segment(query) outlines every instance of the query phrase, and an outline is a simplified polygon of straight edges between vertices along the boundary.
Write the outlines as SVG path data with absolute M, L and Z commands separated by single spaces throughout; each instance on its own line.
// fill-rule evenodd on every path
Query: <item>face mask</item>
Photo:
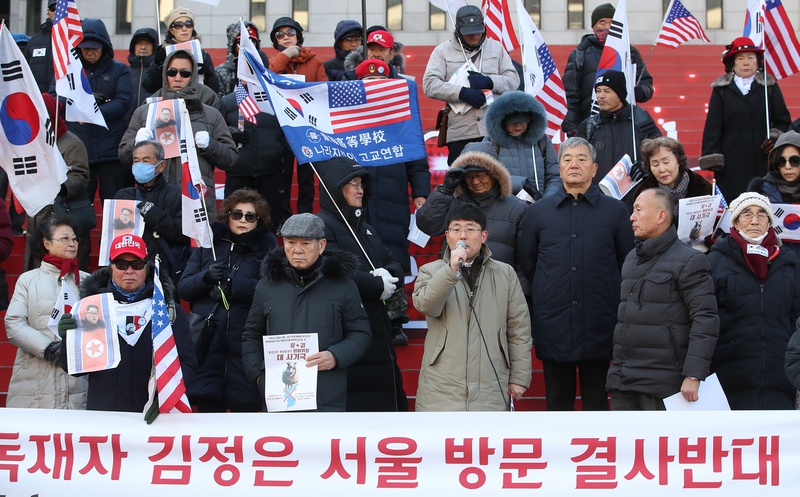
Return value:
M 605 44 L 609 31 L 610 31 L 609 28 L 607 28 L 603 29 L 595 30 L 594 33 L 595 36 L 601 44 Z
M 132 168 L 133 175 L 137 183 L 141 184 L 145 184 L 151 181 L 156 177 L 155 170 L 162 161 L 160 161 L 154 165 L 149 163 L 137 162 L 133 163 Z

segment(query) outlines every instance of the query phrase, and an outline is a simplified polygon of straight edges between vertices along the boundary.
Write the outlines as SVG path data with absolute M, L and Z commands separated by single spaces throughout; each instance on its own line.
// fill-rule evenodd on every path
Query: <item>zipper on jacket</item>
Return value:
M 667 323 L 667 327 L 668 339 L 669 340 L 671 349 L 672 349 L 673 357 L 676 367 L 680 367 L 678 359 L 678 353 L 676 341 L 674 336 L 672 332 L 672 327 L 671 323 Z

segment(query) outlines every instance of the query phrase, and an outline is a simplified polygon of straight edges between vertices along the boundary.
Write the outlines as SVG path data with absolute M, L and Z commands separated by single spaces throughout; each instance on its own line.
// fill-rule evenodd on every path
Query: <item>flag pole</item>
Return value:
M 162 35 L 160 31 L 160 17 L 159 0 L 154 0 L 155 4 L 155 18 L 156 16 L 155 22 L 156 30 L 159 36 L 158 41 L 160 42 L 162 38 Z
M 769 140 L 770 138 L 770 116 L 768 100 L 768 83 L 767 62 L 765 57 L 761 60 L 763 60 L 763 67 L 764 89 L 765 108 L 766 128 L 766 139 Z
M 651 47 L 647 57 L 644 62 L 641 72 L 636 80 L 635 86 L 637 86 L 644 74 L 644 71 L 647 65 L 658 40 L 658 37 L 666 22 L 668 16 L 672 9 L 675 0 L 671 0 L 666 10 L 666 14 L 658 33 L 656 39 Z M 638 67 L 637 70 L 638 73 Z
M 651 47 L 647 57 L 644 62 L 642 69 L 639 75 L 636 79 L 634 86 L 638 86 L 639 83 L 644 74 L 644 71 L 648 63 L 651 56 L 656 45 L 655 42 Z M 637 67 L 637 71 L 638 73 L 638 69 Z
M 523 28 L 522 17 L 523 13 L 518 10 L 517 12 L 518 20 L 519 37 L 522 41 L 520 42 L 522 54 L 523 76 L 523 91 L 527 93 L 529 83 L 526 77 L 525 71 L 527 47 L 525 43 L 525 37 L 522 32 Z M 535 153 L 535 149 L 536 145 L 532 145 L 530 148 L 532 159 L 535 185 L 538 191 L 539 188 L 538 181 L 538 174 L 536 166 Z M 534 47 L 534 52 L 538 64 L 541 68 L 541 62 L 539 59 L 538 51 Z M 543 153 L 542 161 L 544 165 L 545 158 Z
M 319 180 L 319 184 L 323 187 L 326 192 L 331 199 L 333 204 L 359 247 L 373 270 L 377 269 L 374 264 L 373 264 L 361 243 L 339 207 L 327 186 L 319 174 L 313 162 L 308 163 Z

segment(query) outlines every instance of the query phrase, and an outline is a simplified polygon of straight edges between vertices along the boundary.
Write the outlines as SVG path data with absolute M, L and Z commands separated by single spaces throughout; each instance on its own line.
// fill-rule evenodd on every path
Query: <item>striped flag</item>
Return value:
M 676 48 L 683 43 L 695 39 L 701 39 L 710 44 L 710 42 L 703 29 L 700 23 L 685 7 L 679 0 L 672 0 L 666 16 L 656 39 L 656 45 L 668 47 Z
M 157 389 L 159 394 L 159 412 L 163 413 L 172 412 L 192 413 L 186 393 L 180 362 L 162 286 L 160 279 L 160 258 L 156 258 L 153 296 L 152 303 L 152 323 L 151 327 Z
M 733 226 L 730 218 L 730 212 L 728 204 L 723 194 L 717 185 L 716 180 L 713 183 L 714 190 L 713 195 L 720 197 L 720 201 L 717 216 L 717 227 L 726 232 L 730 232 L 730 228 Z
M 243 118 L 254 125 L 257 124 L 256 114 L 260 113 L 256 103 L 239 80 L 235 91 L 237 104 L 240 112 Z
M 56 81 L 65 76 L 67 72 L 67 66 L 70 62 L 70 50 L 76 47 L 83 39 L 83 34 L 82 27 L 76 4 L 74 0 L 57 0 L 52 27 L 52 39 L 53 61 Z
M 386 125 L 412 119 L 409 104 L 409 87 L 406 79 L 389 79 L 387 80 L 355 81 L 343 81 L 336 85 L 329 85 L 329 104 L 331 125 L 334 133 L 340 133 L 358 130 L 378 125 Z
M 487 38 L 493 39 L 502 43 L 506 51 L 510 52 L 521 46 L 516 37 L 510 15 L 510 10 L 508 6 L 507 0 L 483 0 L 482 7 Z
M 765 52 L 765 64 L 767 71 L 778 80 L 792 75 L 800 71 L 800 44 L 795 33 L 794 29 L 780 0 L 766 0 Z

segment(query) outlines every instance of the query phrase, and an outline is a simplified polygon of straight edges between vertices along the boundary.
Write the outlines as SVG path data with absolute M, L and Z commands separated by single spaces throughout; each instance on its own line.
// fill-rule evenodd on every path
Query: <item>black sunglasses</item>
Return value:
M 235 210 L 229 213 L 230 218 L 236 221 L 241 220 L 243 216 L 247 223 L 255 223 L 258 218 L 256 214 L 250 213 L 245 214 L 241 211 Z
M 192 71 L 187 70 L 183 69 L 180 70 L 176 68 L 170 68 L 166 70 L 166 75 L 169 77 L 174 77 L 179 73 L 182 78 L 190 78 L 192 75 Z
M 788 161 L 792 168 L 793 167 L 800 167 L 800 156 L 794 155 L 789 158 Z M 785 167 L 787 163 L 787 159 L 784 157 L 780 157 L 779 160 L 779 166 L 781 167 Z
M 51 12 L 55 12 L 56 8 L 56 7 L 55 3 L 54 5 L 48 7 L 48 10 Z
M 135 270 L 142 270 L 146 265 L 146 260 L 136 260 L 130 261 L 118 259 L 118 260 L 111 261 L 117 269 L 124 271 L 131 267 Z
M 181 29 L 185 27 L 192 29 L 194 25 L 193 21 L 189 20 L 184 22 L 182 21 L 176 21 L 172 23 L 170 27 L 173 28 L 177 29 Z

